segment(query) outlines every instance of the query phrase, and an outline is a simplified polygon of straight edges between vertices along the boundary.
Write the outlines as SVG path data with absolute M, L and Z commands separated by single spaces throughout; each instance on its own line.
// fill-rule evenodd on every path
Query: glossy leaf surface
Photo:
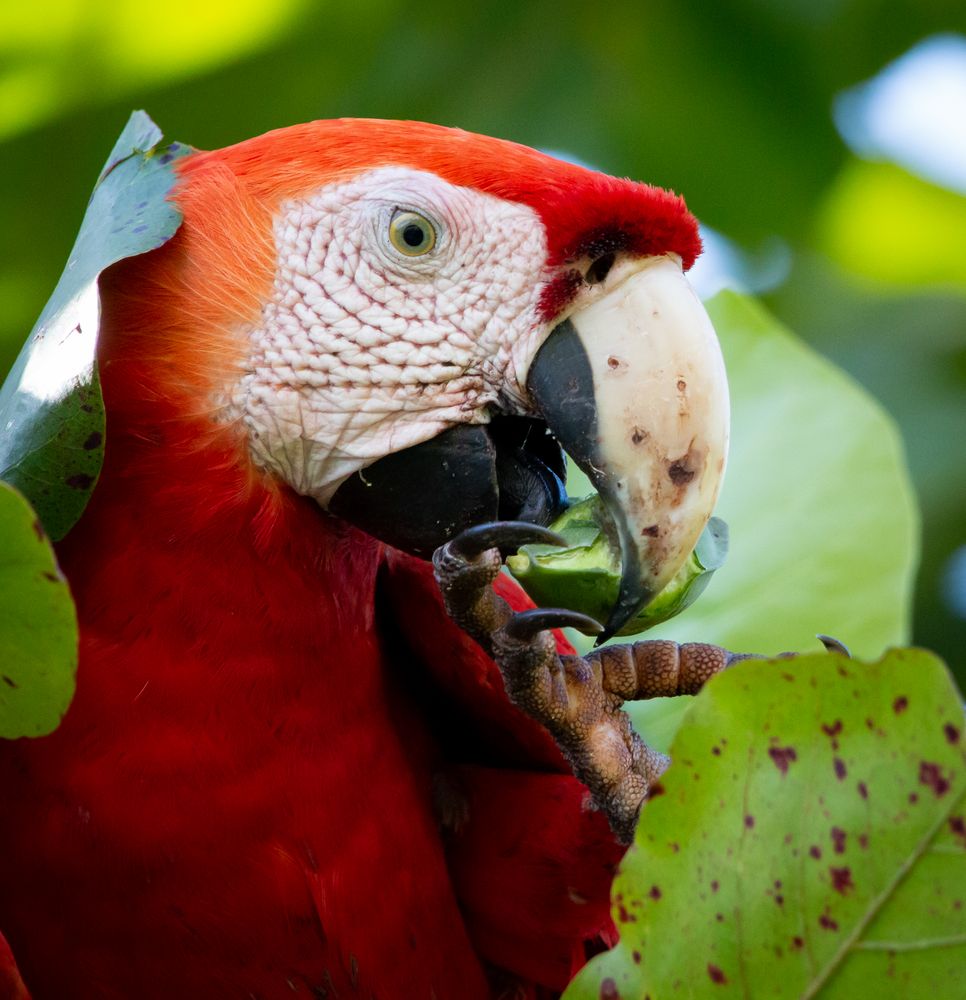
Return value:
M 100 311 L 97 284 L 100 273 L 113 263 L 160 246 L 174 234 L 182 218 L 167 198 L 175 179 L 172 163 L 191 149 L 176 142 L 161 148 L 161 132 L 144 112 L 134 112 L 116 144 L 98 180 L 74 246 L 62 276 L 0 392 L 0 478 L 15 485 L 37 510 L 48 534 L 56 540 L 64 536 L 80 516 L 97 481 L 103 457 L 105 418 L 95 360 Z

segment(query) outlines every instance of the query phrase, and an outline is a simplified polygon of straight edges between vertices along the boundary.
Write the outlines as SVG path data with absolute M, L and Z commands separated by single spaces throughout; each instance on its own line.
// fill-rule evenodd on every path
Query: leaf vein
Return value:
M 828 981 L 847 956 L 849 951 L 855 948 L 859 938 L 924 853 L 954 809 L 961 804 L 966 796 L 966 789 L 957 798 L 953 799 L 919 841 L 879 895 L 872 899 L 866 911 L 860 918 L 821 972 L 806 988 L 801 995 L 801 1000 L 811 1000 Z
M 925 950 L 935 948 L 955 947 L 966 944 L 966 933 L 947 937 L 905 941 L 867 940 L 858 942 L 853 946 L 857 950 L 903 952 Z

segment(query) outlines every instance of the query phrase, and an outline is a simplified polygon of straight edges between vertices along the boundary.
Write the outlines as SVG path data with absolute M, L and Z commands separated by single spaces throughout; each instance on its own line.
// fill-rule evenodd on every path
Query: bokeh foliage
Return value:
M 339 5 L 293 0 L 268 5 L 247 0 L 146 5 L 138 0 L 45 0 L 33 5 L 4 4 L 0 13 L 0 370 L 4 373 L 42 308 L 63 266 L 99 167 L 132 107 L 146 107 L 168 134 L 210 149 L 295 121 L 344 115 L 429 119 L 567 152 L 606 170 L 677 188 L 702 220 L 756 254 L 780 239 L 791 249 L 791 272 L 767 298 L 778 317 L 866 384 L 898 419 L 923 508 L 924 544 L 914 637 L 965 671 L 966 621 L 956 619 L 940 599 L 940 576 L 952 550 L 966 542 L 966 277 L 961 249 L 965 200 L 884 164 L 866 164 L 851 155 L 835 130 L 831 110 L 836 93 L 874 74 L 921 38 L 938 31 L 966 30 L 966 10 L 958 0 L 799 0 L 778 4 L 758 0 L 614 1 L 604 7 L 545 0 L 513 5 L 367 0 Z

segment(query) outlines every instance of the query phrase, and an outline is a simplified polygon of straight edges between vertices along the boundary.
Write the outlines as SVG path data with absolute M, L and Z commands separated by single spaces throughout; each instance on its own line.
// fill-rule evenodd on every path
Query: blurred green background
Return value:
M 694 275 L 703 294 L 727 284 L 755 291 L 783 321 L 871 390 L 900 424 L 923 511 L 923 549 L 915 618 L 915 642 L 941 652 L 966 680 L 966 9 L 961 0 L 704 0 L 661 2 L 470 4 L 365 0 L 342 5 L 298 0 L 146 3 L 142 0 L 43 0 L 0 8 L 0 374 L 5 373 L 61 272 L 98 170 L 132 108 L 145 107 L 169 136 L 208 149 L 302 120 L 340 115 L 424 119 L 513 139 L 680 191 L 708 228 L 709 253 Z

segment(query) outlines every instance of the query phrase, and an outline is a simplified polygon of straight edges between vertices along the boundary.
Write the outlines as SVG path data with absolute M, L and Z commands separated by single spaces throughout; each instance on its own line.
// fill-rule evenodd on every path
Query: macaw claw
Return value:
M 628 844 L 633 838 L 639 813 L 650 787 L 670 763 L 667 757 L 644 744 L 621 705 L 628 700 L 696 693 L 711 676 L 747 656 L 702 643 L 682 644 L 657 639 L 599 647 L 584 657 L 559 654 L 551 629 L 575 625 L 589 632 L 599 631 L 602 625 L 582 614 L 564 609 L 534 609 L 516 614 L 492 587 L 503 563 L 498 549 L 535 541 L 554 543 L 553 533 L 530 523 L 498 522 L 471 527 L 434 552 L 434 570 L 449 615 L 498 663 L 510 701 L 550 731 L 577 778 L 589 788 L 595 806 L 605 813 L 618 840 Z
M 851 659 L 851 654 L 847 646 L 839 640 L 827 635 L 820 634 L 816 636 L 822 643 L 826 650 L 831 653 L 840 653 Z
M 473 526 L 459 534 L 447 545 L 465 557 L 471 558 L 490 549 L 512 552 L 527 544 L 546 544 L 565 547 L 569 544 L 559 534 L 539 525 L 522 521 L 496 521 Z
M 584 614 L 564 609 L 548 609 L 536 608 L 515 614 L 504 627 L 505 633 L 512 638 L 518 640 L 531 639 L 541 631 L 569 627 L 576 628 L 588 634 L 598 634 L 603 631 L 604 626 L 593 618 Z

